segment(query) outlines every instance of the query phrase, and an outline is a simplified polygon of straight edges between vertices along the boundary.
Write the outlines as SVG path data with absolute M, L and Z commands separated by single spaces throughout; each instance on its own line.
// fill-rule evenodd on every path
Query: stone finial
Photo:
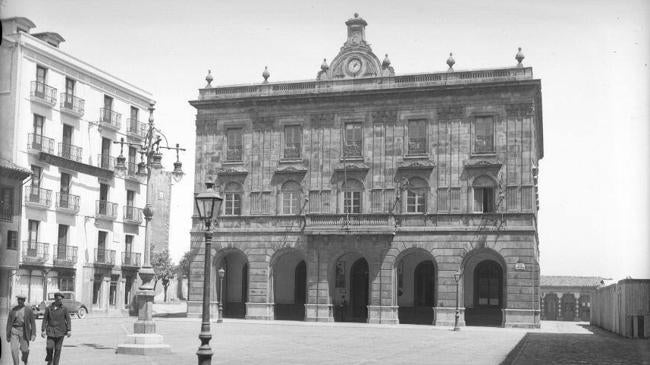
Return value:
M 211 83 L 213 80 L 213 76 L 211 74 L 211 70 L 208 70 L 208 73 L 205 79 L 207 82 L 206 88 L 208 88 L 212 87 L 211 84 Z
M 522 47 L 518 47 L 518 51 L 515 57 L 515 58 L 518 62 L 517 67 L 523 67 L 522 61 L 524 60 L 525 56 L 522 51 Z
M 387 68 L 390 67 L 391 62 L 388 56 L 388 54 L 385 54 L 385 57 L 383 61 L 382 62 L 382 66 L 383 68 Z
M 264 83 L 268 83 L 268 78 L 270 77 L 270 73 L 267 66 L 265 66 L 265 68 L 262 74 L 262 75 L 264 79 Z
M 449 67 L 448 72 L 454 72 L 453 67 L 455 63 L 455 59 L 453 57 L 453 53 L 450 52 L 449 57 L 446 62 Z
M 323 72 L 326 72 L 329 68 L 329 66 L 326 60 L 326 57 L 325 59 L 324 57 L 323 62 L 320 67 Z

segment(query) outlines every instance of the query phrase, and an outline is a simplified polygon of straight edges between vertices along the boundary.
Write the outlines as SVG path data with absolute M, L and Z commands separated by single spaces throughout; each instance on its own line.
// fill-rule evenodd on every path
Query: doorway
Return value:
M 355 322 L 367 322 L 368 314 L 368 296 L 369 292 L 368 288 L 369 284 L 369 270 L 367 261 L 362 257 L 354 262 L 351 268 L 350 287 L 350 307 L 351 311 L 348 321 Z

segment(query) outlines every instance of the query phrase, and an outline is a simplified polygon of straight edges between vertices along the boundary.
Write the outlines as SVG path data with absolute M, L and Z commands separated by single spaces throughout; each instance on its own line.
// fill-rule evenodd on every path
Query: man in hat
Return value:
M 57 291 L 54 295 L 55 300 L 50 306 L 46 307 L 42 324 L 42 332 L 41 334 L 44 339 L 47 335 L 46 356 L 45 361 L 50 365 L 59 365 L 59 362 L 64 336 L 71 337 L 71 319 L 68 310 L 62 305 L 63 294 Z
M 8 317 L 6 330 L 7 340 L 10 344 L 11 352 L 14 365 L 19 365 L 21 358 L 25 365 L 28 362 L 29 348 L 29 341 L 34 341 L 36 337 L 35 332 L 36 328 L 35 319 L 32 309 L 25 305 L 26 296 L 22 295 L 17 295 L 17 299 L 18 305 L 11 309 Z M 18 356 L 22 353 L 22 357 Z

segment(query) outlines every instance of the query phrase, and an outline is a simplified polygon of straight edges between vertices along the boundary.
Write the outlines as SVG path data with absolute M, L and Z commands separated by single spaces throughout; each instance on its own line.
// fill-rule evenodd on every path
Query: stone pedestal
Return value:
M 456 307 L 434 307 L 434 323 L 436 326 L 451 327 L 453 328 L 455 324 Z M 459 312 L 458 327 L 465 327 L 465 307 L 459 307 Z
M 305 321 L 312 322 L 334 322 L 333 311 L 333 305 L 329 304 L 305 304 L 305 309 L 306 313 L 305 317 Z
M 274 320 L 274 303 L 258 303 L 246 302 L 246 314 L 245 319 L 270 320 Z
M 540 328 L 539 315 L 539 311 L 531 309 L 503 309 L 504 327 L 517 328 Z
M 154 354 L 167 353 L 171 352 L 170 346 L 163 343 L 163 336 L 156 334 L 156 327 L 155 323 L 152 319 L 153 307 L 153 301 L 155 294 L 153 290 L 137 290 L 138 312 L 138 319 L 134 324 L 134 333 L 127 336 L 126 342 L 117 346 L 116 353 L 143 355 L 150 355 Z
M 368 323 L 375 324 L 399 324 L 398 312 L 399 306 L 374 306 L 368 305 Z

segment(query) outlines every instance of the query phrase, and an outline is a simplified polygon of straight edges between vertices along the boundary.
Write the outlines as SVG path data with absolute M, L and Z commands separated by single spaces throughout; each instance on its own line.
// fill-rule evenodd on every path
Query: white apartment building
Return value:
M 53 290 L 70 291 L 92 311 L 120 310 L 129 307 L 137 289 L 137 272 L 142 263 L 145 235 L 142 213 L 146 200 L 146 181 L 135 173 L 141 158 L 136 148 L 124 144 L 123 153 L 127 158 L 128 168 L 126 173 L 114 172 L 115 159 L 121 152 L 120 140 L 141 144 L 146 132 L 149 105 L 154 102 L 150 93 L 82 61 L 58 48 L 63 39 L 57 32 L 33 33 L 34 24 L 27 18 L 2 19 L 3 36 L 0 54 L 0 156 L 32 172 L 22 188 L 22 214 L 17 245 L 19 265 L 11 279 L 12 296 L 19 293 L 26 295 L 30 304 L 40 303 Z

